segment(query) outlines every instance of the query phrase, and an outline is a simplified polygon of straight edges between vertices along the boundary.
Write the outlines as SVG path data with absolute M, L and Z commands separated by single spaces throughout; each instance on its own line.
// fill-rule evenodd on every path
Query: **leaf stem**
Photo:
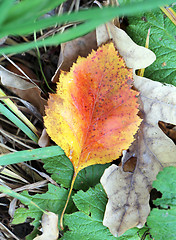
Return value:
M 69 201 L 70 199 L 70 198 L 74 184 L 75 180 L 76 180 L 77 174 L 79 172 L 74 172 L 74 173 L 71 184 L 67 199 L 67 201 L 66 202 L 60 218 L 60 226 L 62 231 L 64 229 L 63 224 L 63 217 Z

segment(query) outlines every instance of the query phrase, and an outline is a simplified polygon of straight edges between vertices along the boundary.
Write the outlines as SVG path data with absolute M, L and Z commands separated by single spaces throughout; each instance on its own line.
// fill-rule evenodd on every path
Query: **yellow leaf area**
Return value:
M 50 95 L 46 109 L 46 114 L 44 121 L 47 131 L 52 140 L 64 150 L 67 156 L 71 161 L 74 167 L 75 175 L 82 169 L 93 164 L 103 164 L 109 162 L 119 157 L 124 149 L 127 149 L 134 140 L 134 136 L 142 120 L 137 116 L 138 110 L 137 95 L 139 93 L 131 89 L 132 79 L 132 70 L 127 68 L 123 59 L 115 49 L 113 43 L 100 46 L 97 51 L 94 51 L 86 58 L 79 57 L 76 63 L 72 67 L 70 72 L 62 72 L 60 76 L 60 81 L 57 86 L 57 93 Z

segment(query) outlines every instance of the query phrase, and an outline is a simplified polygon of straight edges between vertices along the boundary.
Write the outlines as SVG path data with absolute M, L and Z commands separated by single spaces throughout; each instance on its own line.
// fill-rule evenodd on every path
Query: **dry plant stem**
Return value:
M 145 46 L 147 48 L 149 48 L 149 41 L 150 31 L 150 27 L 148 30 Z M 138 75 L 142 77 L 144 76 L 144 74 L 145 68 L 138 70 Z
M 20 239 L 16 237 L 17 236 L 13 234 L 6 226 L 1 223 L 0 224 L 12 237 L 17 240 L 21 240 Z
M 41 62 L 40 57 L 40 52 L 38 47 L 36 47 L 37 53 L 37 57 L 40 69 L 42 75 L 45 82 L 45 83 L 50 91 L 54 93 L 56 93 L 52 90 L 54 89 L 51 89 L 48 83 L 43 71 Z M 36 36 L 36 32 L 34 30 L 34 39 L 35 43 L 37 40 Z
M 19 118 L 35 133 L 38 137 L 38 131 L 35 127 L 28 119 L 19 109 L 10 98 L 4 98 L 3 100 L 3 97 L 7 97 L 7 95 L 3 92 L 1 88 L 0 89 L 0 96 L 1 96 L 0 100 L 1 100 L 9 107 L 7 108 L 11 108 L 9 109 L 13 111 L 12 112 L 16 114 L 18 118 Z
M 4 57 L 15 67 L 26 77 L 29 81 L 33 84 L 41 91 L 42 91 L 38 85 L 33 81 L 32 80 L 18 65 L 13 62 L 10 58 L 3 54 Z M 21 75 L 20 77 L 22 77 Z
M 63 224 L 63 217 L 68 204 L 68 202 L 69 202 L 72 191 L 74 184 L 75 181 L 77 176 L 78 172 L 74 172 L 74 174 L 72 180 L 71 185 L 67 199 L 66 203 L 61 215 L 60 220 L 60 226 L 62 230 L 64 229 Z
M 54 185 L 59 187 L 59 185 L 50 177 L 45 173 L 41 172 L 27 164 L 23 162 L 23 166 L 24 165 L 36 172 L 41 176 L 46 179 L 46 180 L 50 182 Z
M 2 143 L 0 143 L 0 147 L 4 148 L 12 152 L 17 152 L 17 150 L 15 150 L 9 147 Z
M 27 145 L 24 143 L 16 139 L 16 136 L 14 137 L 15 136 L 5 131 L 0 127 L 0 131 L 2 134 L 3 135 L 11 139 L 21 145 L 29 149 L 33 149 L 31 146 Z
M 37 183 L 28 184 L 18 188 L 12 190 L 15 192 L 20 192 L 25 190 L 29 190 L 27 191 L 40 188 L 47 185 L 48 184 L 48 180 L 42 180 L 44 181 L 35 182 Z M 1 195 L 0 193 L 0 198 L 7 196 L 7 194 L 3 193 Z

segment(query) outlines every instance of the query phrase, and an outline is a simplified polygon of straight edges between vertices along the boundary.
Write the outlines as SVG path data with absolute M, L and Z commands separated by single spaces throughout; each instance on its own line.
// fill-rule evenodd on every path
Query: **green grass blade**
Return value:
M 0 15 L 0 27 L 1 25 L 5 19 L 8 14 L 11 7 L 14 2 L 14 0 L 5 0 L 1 2 L 0 7 L 1 14 Z
M 26 205 L 32 205 L 37 208 L 44 213 L 47 214 L 47 212 L 42 209 L 35 203 L 28 198 L 24 196 L 19 194 L 20 193 L 17 193 L 9 188 L 6 187 L 1 185 L 0 187 L 0 191 L 8 195 L 18 199 Z
M 11 100 L 12 99 L 6 98 L 8 99 L 1 99 L 1 101 L 3 101 L 8 107 L 11 111 L 17 115 L 17 117 L 21 119 L 37 136 L 37 132 L 38 132 L 34 125 L 30 122 L 27 118 L 17 107 Z M 0 87 L 0 97 L 5 97 L 6 95 L 2 90 Z
M 58 34 L 52 37 L 48 37 L 47 39 L 35 42 L 25 43 L 19 45 L 2 48 L 0 50 L 0 54 L 5 53 L 3 54 L 8 54 L 12 52 L 19 53 L 37 47 L 55 45 L 71 40 L 75 38 L 83 35 L 93 30 L 99 25 L 108 21 L 117 16 L 126 15 L 132 15 L 138 13 L 143 10 L 148 11 L 152 8 L 163 5 L 165 3 L 171 3 L 171 0 L 157 0 L 155 1 L 150 0 L 140 3 L 135 3 L 126 5 L 119 8 L 112 8 L 112 7 L 101 9 L 92 9 L 84 11 L 81 11 L 77 13 L 73 13 L 69 15 L 63 15 L 59 17 L 55 17 L 39 21 L 35 25 L 35 30 L 39 30 L 40 26 L 44 28 L 49 24 L 54 24 L 53 20 L 58 23 L 62 23 L 70 21 L 90 20 L 84 23 L 83 23 L 75 28 L 71 28 L 63 33 L 62 34 Z
M 5 25 L 1 27 L 0 36 L 0 38 L 7 35 L 23 35 L 31 33 L 34 31 L 37 31 L 41 29 L 44 29 L 50 26 L 54 26 L 57 22 L 57 24 L 62 24 L 66 22 L 83 21 L 89 20 L 93 20 L 96 23 L 95 26 L 100 23 L 104 23 L 108 21 L 117 16 L 121 16 L 124 15 L 128 16 L 136 14 L 142 11 L 147 11 L 167 3 L 171 3 L 173 1 L 169 0 L 159 0 L 151 1 L 153 0 L 149 0 L 139 3 L 132 3 L 124 5 L 119 8 L 120 7 L 112 7 L 100 9 L 96 8 L 91 9 L 78 12 L 74 12 L 69 15 L 68 14 L 64 14 L 60 16 L 56 16 L 45 19 L 42 19 L 35 22 L 35 23 L 31 21 L 26 23 L 24 21 L 23 24 L 15 23 L 15 21 Z M 14 29 L 14 23 L 16 27 Z
M 16 4 L 11 8 L 7 19 L 6 20 L 7 24 L 9 22 L 13 22 L 15 25 L 15 22 L 24 20 L 23 24 L 24 23 L 29 19 L 33 21 L 37 19 L 40 15 L 41 16 L 50 11 L 66 0 L 51 0 L 53 1 L 47 0 L 37 0 L 33 1 L 29 0 L 24 0 L 26 1 L 22 1 L 17 4 Z
M 50 146 L 52 147 L 39 148 L 37 149 L 20 151 L 13 153 L 2 155 L 0 155 L 0 165 L 4 165 L 15 164 L 21 162 L 29 161 L 34 160 L 46 158 L 52 157 L 65 154 L 64 153 L 64 151 L 58 146 Z
M 1 103 L 0 104 L 0 113 L 7 117 L 10 121 L 11 121 L 18 127 L 31 139 L 37 143 L 38 142 L 38 138 L 24 123 L 18 118 L 8 109 Z

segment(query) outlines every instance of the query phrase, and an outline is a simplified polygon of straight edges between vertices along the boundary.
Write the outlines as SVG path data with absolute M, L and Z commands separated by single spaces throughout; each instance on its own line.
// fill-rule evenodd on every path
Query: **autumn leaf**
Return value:
M 122 56 L 131 56 L 126 63 L 128 67 L 133 65 L 134 85 L 137 90 L 140 91 L 139 102 L 140 100 L 140 109 L 143 116 L 143 121 L 137 134 L 136 135 L 136 141 L 133 142 L 128 151 L 125 152 L 122 161 L 122 168 L 115 165 L 110 166 L 105 172 L 101 178 L 101 182 L 109 198 L 104 217 L 103 224 L 108 227 L 113 235 L 115 236 L 123 234 L 128 229 L 136 226 L 141 227 L 143 226 L 150 211 L 149 202 L 149 193 L 152 187 L 152 183 L 156 178 L 157 174 L 163 167 L 176 164 L 176 147 L 172 140 L 167 137 L 158 126 L 158 122 L 161 121 L 176 124 L 176 112 L 175 108 L 176 102 L 176 88 L 171 85 L 164 85 L 158 82 L 153 81 L 149 79 L 140 77 L 135 74 L 135 70 L 136 70 L 147 66 L 141 66 L 140 61 L 138 61 L 142 55 L 144 56 L 143 51 L 148 51 L 148 56 L 147 63 L 150 59 L 152 63 L 152 56 L 148 49 L 143 49 L 140 54 L 138 50 L 139 47 L 132 44 L 134 48 L 133 52 L 138 52 L 139 56 L 138 60 L 134 62 L 130 48 L 121 48 L 121 41 L 129 42 L 128 46 L 131 46 L 131 41 L 128 36 L 124 37 L 126 33 L 112 25 L 111 26 L 113 37 L 118 38 L 118 49 Z M 123 167 L 131 157 L 136 158 L 137 162 L 133 172 L 125 172 Z M 121 37 L 123 34 L 123 40 Z
M 137 115 L 138 109 L 137 98 L 138 92 L 131 90 L 132 78 L 132 71 L 126 68 L 123 59 L 118 56 L 112 43 L 100 47 L 97 51 L 92 53 L 88 58 L 79 58 L 76 65 L 75 63 L 69 73 L 63 72 L 60 78 L 60 82 L 58 86 L 56 95 L 51 95 L 46 110 L 45 125 L 50 136 L 65 152 L 73 164 L 76 173 L 87 166 L 99 163 L 103 164 L 111 161 L 121 155 L 123 149 L 127 149 L 134 139 L 133 135 L 135 134 L 141 121 Z
M 74 167 L 74 174 L 71 187 L 72 189 L 76 176 L 81 169 L 94 164 L 102 164 L 110 162 L 118 157 L 122 154 L 122 150 L 127 149 L 134 140 L 134 136 L 140 124 L 141 120 L 137 115 L 138 111 L 138 107 L 137 98 L 138 92 L 131 89 L 132 81 L 132 70 L 126 67 L 123 59 L 119 55 L 112 42 L 98 48 L 96 52 L 94 51 L 86 58 L 79 57 L 76 63 L 72 67 L 70 72 L 62 72 L 60 76 L 60 81 L 57 87 L 57 94 L 51 94 L 48 103 L 46 110 L 46 115 L 44 121 L 48 134 L 65 152 L 67 156 L 71 161 Z

